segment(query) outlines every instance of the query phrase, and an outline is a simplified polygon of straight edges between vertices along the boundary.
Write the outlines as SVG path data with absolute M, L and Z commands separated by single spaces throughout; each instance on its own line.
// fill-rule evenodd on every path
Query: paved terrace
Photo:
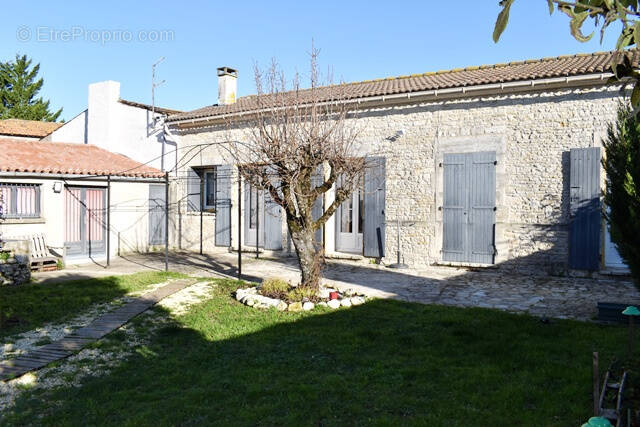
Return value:
M 385 267 L 359 262 L 329 260 L 324 272 L 325 282 L 340 289 L 351 288 L 371 296 L 414 302 L 469 307 L 486 307 L 547 317 L 589 320 L 596 316 L 596 302 L 601 301 L 640 305 L 640 294 L 627 278 L 614 276 L 595 279 L 589 278 L 570 278 L 528 275 L 502 272 L 498 270 L 472 271 L 450 267 L 430 267 L 422 269 L 393 270 Z M 100 264 L 72 266 L 60 271 L 34 274 L 34 279 L 41 281 L 84 278 L 133 273 L 139 271 L 164 269 L 164 256 L 161 252 L 120 257 L 113 260 L 109 269 Z M 200 255 L 196 253 L 174 253 L 170 254 L 170 270 L 202 277 L 237 276 L 237 254 L 223 253 Z M 279 277 L 293 281 L 298 281 L 299 273 L 295 259 L 255 259 L 255 255 L 245 255 L 243 259 L 243 276 L 245 280 L 259 281 L 266 277 Z

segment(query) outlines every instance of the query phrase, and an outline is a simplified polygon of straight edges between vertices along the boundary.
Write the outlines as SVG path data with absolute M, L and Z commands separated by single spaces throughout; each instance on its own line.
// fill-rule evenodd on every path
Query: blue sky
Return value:
M 186 111 L 215 103 L 217 99 L 216 67 L 229 66 L 239 70 L 239 96 L 254 93 L 253 63 L 267 65 L 275 57 L 288 75 L 307 70 L 311 39 L 321 49 L 320 62 L 322 69 L 333 68 L 335 80 L 355 81 L 475 65 L 611 49 L 614 45 L 617 27 L 613 27 L 601 46 L 598 34 L 588 43 L 578 43 L 569 34 L 567 17 L 556 12 L 550 18 L 545 0 L 517 0 L 513 6 L 509 26 L 498 45 L 490 39 L 498 10 L 498 0 L 418 1 L 330 1 L 318 2 L 290 1 L 111 1 L 107 2 L 34 0 L 29 2 L 5 2 L 2 7 L 5 18 L 0 29 L 0 60 L 12 59 L 16 53 L 26 54 L 40 64 L 45 83 L 42 95 L 50 100 L 55 108 L 64 107 L 63 117 L 68 120 L 86 107 L 88 83 L 105 80 L 121 81 L 122 98 L 147 103 L 151 101 L 151 64 L 163 56 L 167 58 L 158 68 L 158 78 L 167 82 L 156 91 L 156 104 Z M 149 41 L 144 38 L 155 38 L 161 41 Z

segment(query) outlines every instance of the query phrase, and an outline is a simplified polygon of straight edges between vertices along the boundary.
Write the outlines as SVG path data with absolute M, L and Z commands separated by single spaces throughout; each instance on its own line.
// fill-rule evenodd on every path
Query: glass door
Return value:
M 363 233 L 364 211 L 364 203 L 363 180 L 361 180 L 357 189 L 355 189 L 350 197 L 338 208 L 336 218 L 336 251 L 358 254 L 363 254 Z

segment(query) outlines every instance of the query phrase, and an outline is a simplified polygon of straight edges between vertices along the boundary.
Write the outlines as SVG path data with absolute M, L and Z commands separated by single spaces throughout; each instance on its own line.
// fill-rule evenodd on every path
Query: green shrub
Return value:
M 268 278 L 263 281 L 259 289 L 261 294 L 268 297 L 273 298 L 281 299 L 285 298 L 291 287 L 288 282 L 282 279 L 278 278 Z
M 317 301 L 319 298 L 315 291 L 308 287 L 298 287 L 291 290 L 287 293 L 287 299 L 291 302 L 297 302 L 301 301 L 305 298 L 311 301 Z

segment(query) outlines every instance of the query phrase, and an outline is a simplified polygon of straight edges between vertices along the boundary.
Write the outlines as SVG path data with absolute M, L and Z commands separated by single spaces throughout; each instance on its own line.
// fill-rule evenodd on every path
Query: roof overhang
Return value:
M 14 172 L 0 171 L 0 178 L 46 179 L 53 179 L 69 181 L 101 181 L 105 182 L 109 181 L 114 182 L 154 183 L 165 182 L 165 177 L 134 177 L 110 175 L 86 175 L 70 174 L 48 173 L 20 172 Z
M 482 96 L 491 96 L 518 93 L 538 92 L 548 90 L 595 87 L 607 85 L 610 78 L 614 76 L 612 72 L 606 72 L 572 76 L 526 80 L 447 88 L 413 92 L 348 99 L 339 102 L 354 105 L 353 110 L 359 110 L 378 107 L 405 105 L 445 100 L 461 99 Z M 230 120 L 247 119 L 258 112 L 270 111 L 268 108 L 261 110 L 251 110 L 233 113 L 217 115 L 211 115 L 197 118 L 177 120 L 168 122 L 169 126 L 181 129 L 189 129 L 213 126 L 226 123 Z M 324 105 L 335 104 L 335 101 L 319 104 Z M 624 83 L 629 80 L 621 80 L 620 84 Z

